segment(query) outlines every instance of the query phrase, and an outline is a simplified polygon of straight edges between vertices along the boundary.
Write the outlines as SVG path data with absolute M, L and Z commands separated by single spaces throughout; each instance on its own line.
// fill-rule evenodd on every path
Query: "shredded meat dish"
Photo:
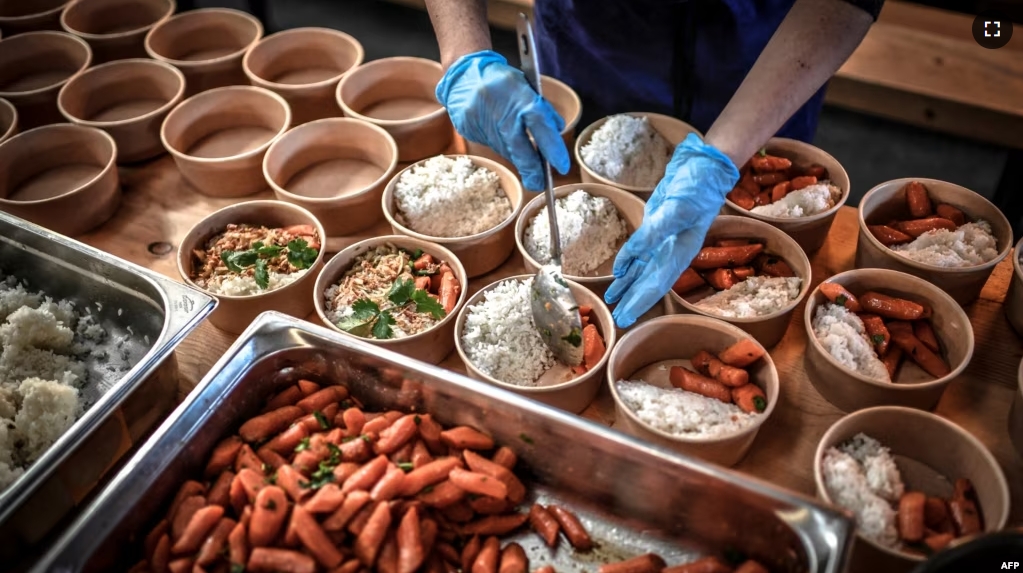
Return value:
M 225 252 L 239 253 L 255 249 L 260 243 L 263 247 L 280 248 L 276 254 L 261 257 L 269 272 L 286 275 L 304 269 L 289 261 L 289 242 L 296 239 L 303 239 L 311 250 L 319 250 L 320 242 L 316 229 L 310 225 L 295 225 L 284 228 L 273 228 L 243 224 L 229 224 L 224 231 L 208 239 L 204 249 L 194 249 L 191 279 L 201 288 L 210 288 L 212 282 L 216 282 L 218 277 L 235 276 L 254 277 L 257 266 L 247 266 L 239 271 L 230 269 L 222 257 Z

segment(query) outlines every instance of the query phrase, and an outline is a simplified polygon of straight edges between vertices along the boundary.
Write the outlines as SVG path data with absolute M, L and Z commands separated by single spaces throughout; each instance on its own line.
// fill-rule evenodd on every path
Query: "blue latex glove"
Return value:
M 537 148 L 558 172 L 564 175 L 570 167 L 569 155 L 560 133 L 565 123 L 551 105 L 532 89 L 521 71 L 508 65 L 504 57 L 492 51 L 483 51 L 462 56 L 448 69 L 436 89 L 436 98 L 447 110 L 457 131 L 468 140 L 489 146 L 516 167 L 526 188 L 536 191 L 545 190 L 545 175 Z M 530 140 L 527 128 L 536 142 L 537 149 Z
M 702 247 L 707 231 L 723 205 L 727 194 L 739 180 L 739 171 L 730 159 L 717 149 L 704 143 L 696 134 L 690 134 L 675 150 L 665 174 L 646 205 L 642 224 L 618 252 L 613 269 L 615 279 L 605 295 L 605 301 L 610 304 L 618 303 L 613 313 L 616 325 L 626 329 L 663 298 Z

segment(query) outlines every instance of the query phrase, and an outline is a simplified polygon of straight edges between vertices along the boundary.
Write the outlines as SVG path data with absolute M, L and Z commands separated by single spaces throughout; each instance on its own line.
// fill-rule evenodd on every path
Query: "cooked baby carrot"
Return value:
M 768 191 L 762 191 L 756 195 L 754 201 L 756 206 L 762 206 L 771 204 L 771 193 L 768 189 Z
M 218 505 L 207 505 L 194 513 L 185 528 L 172 546 L 172 553 L 178 555 L 197 551 L 207 536 L 217 525 L 224 513 L 224 508 Z
M 313 558 L 299 552 L 285 549 L 259 547 L 253 549 L 245 568 L 245 572 L 262 573 L 316 573 L 316 563 Z
M 730 389 L 716 380 L 706 377 L 682 367 L 676 366 L 672 366 L 669 372 L 669 378 L 672 385 L 683 390 L 719 400 L 728 403 L 732 401 Z
M 767 408 L 767 398 L 763 391 L 756 384 L 750 383 L 743 386 L 730 389 L 731 393 L 732 401 L 741 408 L 744 412 L 751 413 L 761 413 Z
M 906 200 L 911 216 L 918 219 L 927 217 L 932 214 L 932 204 L 927 190 L 923 184 L 913 180 L 904 187 Z
M 878 293 L 874 291 L 869 291 L 861 295 L 859 301 L 865 311 L 873 313 L 889 319 L 910 321 L 922 318 L 925 312 L 923 306 L 915 302 Z
M 455 504 L 464 499 L 466 492 L 462 489 L 454 484 L 448 479 L 437 484 L 429 491 L 423 491 L 418 494 L 417 498 L 428 506 L 440 508 L 445 508 Z
M 558 522 L 562 531 L 568 539 L 572 546 L 579 551 L 589 551 L 593 546 L 592 540 L 581 522 L 575 514 L 566 509 L 556 505 L 550 505 L 547 509 L 555 518 Z
M 506 446 L 502 446 L 497 450 L 492 458 L 494 462 L 507 468 L 508 469 L 513 469 L 517 462 L 517 455 L 511 449 Z
M 769 573 L 768 569 L 755 560 L 747 560 L 740 565 L 735 569 L 734 573 Z
M 248 544 L 253 547 L 263 547 L 271 544 L 283 526 L 288 513 L 288 501 L 283 489 L 275 485 L 269 485 L 260 491 L 255 500 L 252 517 L 248 527 Z
M 216 476 L 233 464 L 242 445 L 243 441 L 238 436 L 232 436 L 219 442 L 213 451 L 204 473 L 206 477 Z
M 396 451 L 410 441 L 417 433 L 416 415 L 407 415 L 400 418 L 387 428 L 380 433 L 380 436 L 374 447 L 375 452 L 379 454 L 390 454 Z
M 904 540 L 911 543 L 921 541 L 924 535 L 924 508 L 926 501 L 925 494 L 915 491 L 904 493 L 898 503 L 898 528 L 900 537 Z
M 160 521 L 147 535 L 144 541 L 144 556 L 147 561 L 151 559 L 156 546 L 160 539 L 164 534 L 168 533 L 170 525 L 166 518 Z
M 761 191 L 760 186 L 755 183 L 754 176 L 755 174 L 748 170 L 742 174 L 736 186 L 743 190 L 751 196 L 754 196 Z
M 425 270 L 430 266 L 436 264 L 434 258 L 429 254 L 423 253 L 420 257 L 413 262 L 414 270 Z
M 309 499 L 302 506 L 307 512 L 316 514 L 327 513 L 333 513 L 342 503 L 345 497 L 338 486 L 334 483 L 328 483 L 322 487 Z
M 786 278 L 795 276 L 795 274 L 789 265 L 783 260 L 777 256 L 761 253 L 754 261 L 754 267 L 761 273 L 768 276 Z
M 340 565 L 344 557 L 321 527 L 312 516 L 300 506 L 296 506 L 293 510 L 292 520 L 299 539 L 302 545 L 316 560 L 322 566 L 329 569 Z
M 928 497 L 925 504 L 925 524 L 927 528 L 939 533 L 949 533 L 954 531 L 954 526 L 952 522 L 947 503 L 944 499 L 937 497 Z
M 374 562 L 390 526 L 392 518 L 388 503 L 378 503 L 366 523 L 356 538 L 354 546 L 354 552 L 356 556 L 365 566 L 370 567 Z
M 887 225 L 868 225 L 868 229 L 875 238 L 885 246 L 891 246 L 911 242 L 913 237 L 899 230 Z
M 265 485 L 263 476 L 246 468 L 234 476 L 229 492 L 230 503 L 232 507 L 236 512 L 240 513 L 249 503 L 253 501 L 261 488 Z
M 860 301 L 842 285 L 834 282 L 824 281 L 819 287 L 822 294 L 831 302 L 844 307 L 851 312 L 858 313 L 864 311 Z
M 295 448 L 305 439 L 309 437 L 310 431 L 302 424 L 294 424 L 275 436 L 263 446 L 282 455 L 287 455 L 294 452 Z
M 477 514 L 484 516 L 490 516 L 504 513 L 514 506 L 508 499 L 500 499 L 484 496 L 476 496 L 475 498 L 468 501 L 468 507 Z M 467 515 L 469 516 L 461 522 L 466 522 L 472 519 L 473 515 Z
M 414 285 L 415 289 L 420 290 L 424 290 L 429 291 L 431 283 L 431 276 L 421 276 L 414 279 Z
M 489 450 L 494 448 L 494 442 L 492 438 L 474 429 L 467 426 L 459 426 L 440 433 L 440 439 L 450 447 L 460 449 L 485 450 Z
M 740 368 L 744 368 L 752 364 L 764 356 L 765 350 L 750 338 L 743 338 L 717 355 L 722 362 L 728 365 Z
M 242 520 L 235 525 L 228 537 L 228 557 L 233 566 L 235 564 L 242 566 L 248 561 L 249 549 L 247 539 L 247 526 Z
M 541 537 L 549 547 L 554 547 L 557 542 L 557 537 L 560 530 L 560 527 L 557 521 L 549 511 L 541 505 L 534 503 L 531 507 L 528 516 L 531 526 Z
M 882 359 L 891 379 L 895 380 L 898 369 L 901 364 L 904 354 L 901 348 L 897 346 L 890 346 L 886 354 Z
M 461 461 L 454 457 L 442 457 L 434 460 L 419 468 L 415 469 L 406 475 L 403 484 L 403 494 L 411 496 L 418 493 L 427 487 L 441 482 L 445 480 L 452 469 L 456 468 L 461 466 Z
M 336 403 L 347 398 L 348 394 L 347 390 L 343 386 L 333 385 L 329 385 L 297 402 L 296 406 L 300 408 L 307 414 L 311 414 L 316 411 L 322 411 L 328 406 Z
M 236 525 L 236 522 L 232 519 L 224 517 L 220 519 L 213 529 L 205 539 L 196 557 L 196 564 L 200 566 L 207 566 L 216 562 L 227 548 L 227 541 L 230 534 Z
M 791 179 L 791 191 L 797 191 L 816 184 L 817 182 L 817 178 L 813 176 L 801 176 Z
M 396 536 L 396 540 L 398 552 L 397 569 L 398 573 L 414 573 L 426 559 L 426 548 L 424 547 L 418 509 L 414 506 L 406 511 L 399 524 Z
M 737 283 L 741 282 L 732 270 L 727 268 L 719 268 L 707 273 L 706 278 L 707 283 L 711 285 L 715 289 L 721 291 L 729 289 Z
M 265 440 L 287 428 L 291 423 L 306 413 L 303 409 L 297 406 L 286 406 L 252 418 L 243 424 L 239 429 L 239 435 L 247 442 L 259 442 Z
M 499 564 L 499 573 L 528 573 L 528 559 L 524 550 L 518 543 L 512 542 L 503 548 L 501 552 Z
M 211 487 L 207 499 L 207 503 L 214 505 L 219 505 L 225 508 L 225 509 L 231 505 L 230 492 L 231 485 L 234 479 L 235 474 L 229 470 L 224 470 Z
M 665 568 L 666 564 L 660 556 L 652 553 L 647 553 L 622 561 L 601 565 L 598 569 L 598 573 L 659 573 Z
M 768 154 L 756 154 L 751 158 L 750 163 L 752 169 L 758 173 L 762 173 L 778 171 L 784 171 L 792 167 L 792 163 L 789 159 Z
M 695 289 L 706 284 L 702 276 L 691 268 L 687 268 L 680 276 L 672 288 L 675 293 L 682 296 Z
M 711 377 L 727 386 L 734 387 L 742 386 L 748 383 L 748 374 L 745 370 L 726 365 L 716 357 L 705 350 L 702 350 L 692 357 L 691 362 L 694 368 L 702 375 Z
M 780 172 L 777 171 L 755 175 L 753 177 L 753 181 L 758 185 L 762 187 L 772 187 L 786 181 L 788 176 L 785 172 Z
M 918 237 L 928 232 L 940 229 L 955 230 L 956 226 L 951 220 L 938 217 L 929 217 L 929 218 L 906 221 L 899 222 L 895 227 L 900 231 L 913 237 Z
M 927 347 L 934 352 L 940 352 L 940 346 L 935 333 L 929 321 L 925 320 L 913 321 L 913 330 L 916 337 Z
M 346 496 L 340 507 L 323 522 L 324 529 L 328 531 L 339 531 L 345 528 L 352 519 L 371 501 L 369 493 L 364 491 L 354 491 Z
M 320 389 L 320 385 L 318 383 L 308 380 L 302 379 L 297 382 L 297 385 L 300 389 L 303 395 L 304 396 L 308 396 L 314 393 Z
M 388 501 L 400 495 L 403 487 L 403 483 L 406 476 L 404 471 L 394 465 L 390 465 L 385 473 L 375 485 L 370 492 L 371 498 L 375 501 Z
M 256 453 L 257 457 L 266 465 L 275 470 L 281 466 L 287 464 L 287 460 L 276 452 L 263 445 Z
M 502 515 L 492 515 L 481 518 L 463 526 L 462 533 L 469 535 L 480 535 L 485 536 L 489 535 L 504 536 L 521 527 L 528 521 L 528 515 L 520 513 L 513 513 Z
M 935 210 L 938 217 L 950 220 L 958 227 L 964 225 L 966 222 L 965 214 L 960 209 L 948 204 L 938 204 Z
M 472 564 L 471 569 L 471 573 L 497 573 L 500 555 L 500 543 L 497 537 L 488 537 L 484 541 L 480 550 Z
M 887 354 L 891 338 L 890 334 L 881 317 L 877 315 L 869 314 L 863 314 L 859 316 L 863 323 L 868 337 L 874 346 L 878 356 L 883 357 Z
M 452 272 L 442 274 L 438 295 L 442 306 L 446 313 L 451 313 L 454 309 L 457 303 L 461 288 L 459 283 Z
M 165 532 L 159 539 L 154 549 L 152 557 L 149 560 L 151 568 L 155 572 L 163 572 L 167 571 L 170 558 L 170 549 L 171 545 L 170 538 Z
M 954 533 L 937 533 L 932 535 L 927 536 L 923 541 L 932 552 L 937 552 L 946 548 L 954 539 Z
M 237 473 L 244 469 L 249 469 L 261 475 L 265 474 L 262 460 L 259 458 L 248 444 L 243 444 L 237 454 L 234 466 L 235 472 Z
M 170 532 L 171 538 L 175 540 L 180 539 L 196 512 L 206 506 L 206 499 L 201 496 L 189 496 L 180 503 L 170 522 Z
M 287 464 L 277 469 L 277 473 L 276 484 L 287 493 L 290 498 L 296 502 L 300 501 L 311 494 L 311 490 L 302 487 L 301 483 L 308 481 L 307 477 L 292 466 Z
M 792 190 L 792 183 L 789 181 L 783 181 L 773 186 L 771 190 L 771 197 L 773 203 L 781 200 Z
M 899 346 L 905 354 L 927 372 L 936 378 L 944 377 L 950 373 L 950 368 L 943 358 L 929 349 L 913 334 L 911 325 L 905 322 L 893 321 L 887 325 L 891 334 L 893 343 Z
M 507 486 L 497 479 L 480 473 L 467 471 L 460 468 L 454 468 L 449 475 L 449 480 L 456 486 L 466 492 L 502 499 L 507 496 Z
M 172 561 L 168 564 L 167 569 L 170 573 L 193 573 L 194 561 L 191 557 L 182 557 Z
M 467 449 L 463 454 L 467 464 L 472 471 L 493 477 L 504 483 L 507 488 L 507 497 L 514 504 L 522 503 L 526 495 L 526 488 L 518 478 L 507 468 L 493 461 L 487 459 Z
M 346 494 L 356 490 L 362 490 L 369 491 L 384 474 L 387 470 L 389 463 L 390 463 L 386 456 L 380 455 L 375 458 L 361 467 L 350 477 L 342 484 L 342 492 Z
M 826 180 L 829 177 L 827 169 L 823 166 L 814 164 L 809 166 L 804 169 L 802 174 L 816 177 L 820 181 Z
M 751 266 L 745 266 L 743 267 L 735 267 L 732 271 L 737 280 L 740 281 L 755 275 L 756 273 L 755 269 Z
M 474 563 L 482 548 L 482 541 L 479 536 L 473 536 L 463 547 L 460 558 L 460 563 L 462 567 L 461 571 L 466 572 L 471 571 L 473 563 Z
M 698 270 L 710 270 L 724 267 L 747 266 L 765 247 L 758 243 L 744 246 L 728 247 L 703 247 L 690 264 L 692 268 Z
M 597 328 L 594 324 L 588 324 L 583 329 L 582 334 L 583 340 L 584 360 L 583 364 L 589 369 L 595 368 L 605 354 L 606 348 Z
M 263 413 L 269 412 L 285 406 L 293 405 L 299 401 L 304 395 L 299 387 L 295 385 L 290 385 L 270 399 L 267 403 Z
M 708 556 L 692 562 L 663 569 L 661 573 L 733 573 L 733 569 L 724 563 L 716 557 L 712 556 Z
M 726 198 L 734 203 L 742 209 L 749 210 L 756 206 L 755 201 L 755 196 L 745 189 L 741 187 L 737 186 L 725 196 Z

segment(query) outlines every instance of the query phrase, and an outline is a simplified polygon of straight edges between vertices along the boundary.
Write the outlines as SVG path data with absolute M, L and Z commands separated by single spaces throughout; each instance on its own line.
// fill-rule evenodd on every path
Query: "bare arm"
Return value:
M 841 0 L 797 0 L 732 98 L 706 134 L 706 141 L 723 152 L 738 166 L 742 165 L 836 72 L 858 46 L 874 21 L 866 11 Z
M 439 44 L 441 55 L 441 63 L 445 70 L 463 55 L 484 50 L 490 50 L 492 46 L 487 17 L 486 0 L 426 0 L 427 7 Z

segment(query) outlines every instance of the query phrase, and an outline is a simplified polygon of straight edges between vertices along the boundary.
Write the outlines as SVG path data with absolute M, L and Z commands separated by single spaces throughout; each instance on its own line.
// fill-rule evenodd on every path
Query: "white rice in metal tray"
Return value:
M 861 433 L 837 447 L 831 447 L 823 454 L 821 470 L 825 487 L 834 503 L 854 513 L 860 535 L 885 546 L 898 549 L 901 545 L 896 524 L 897 512 L 893 507 L 905 490 L 899 470 L 889 450 L 870 436 Z
M 999 253 L 996 239 L 988 222 L 982 220 L 972 223 L 967 223 L 954 230 L 939 229 L 925 233 L 907 244 L 892 246 L 892 250 L 902 256 L 920 263 L 949 268 L 967 267 L 981 265 L 996 259 Z
M 667 389 L 649 384 L 644 381 L 629 381 L 619 380 L 616 387 L 622 402 L 644 423 L 658 430 L 680 438 L 705 438 L 721 436 L 741 431 L 751 426 L 756 422 L 758 414 L 744 412 L 738 406 L 676 388 Z
M 605 178 L 619 184 L 635 187 L 654 188 L 663 176 L 674 151 L 673 146 L 653 128 L 648 118 L 622 114 L 612 116 L 595 131 L 588 142 L 580 150 L 583 162 L 593 171 Z
M 615 255 L 627 235 L 627 227 L 612 201 L 605 197 L 596 197 L 582 190 L 577 190 L 566 196 L 556 200 L 556 212 L 561 241 L 563 273 L 567 275 L 582 276 L 595 270 Z M 541 264 L 547 264 L 551 259 L 551 237 L 548 210 L 545 205 L 530 221 L 524 233 L 524 246 L 531 257 Z
M 786 307 L 798 298 L 802 285 L 802 279 L 795 277 L 776 277 L 752 276 L 728 289 L 714 294 L 698 301 L 695 305 L 700 310 L 726 318 L 750 318 L 769 315 Z
M 872 344 L 867 336 L 862 320 L 843 306 L 830 303 L 825 303 L 817 308 L 812 323 L 816 338 L 829 354 L 845 367 L 850 370 L 879 381 L 892 382 L 889 373 L 883 362 L 877 357 Z
M 784 198 L 771 204 L 754 207 L 751 212 L 759 215 L 780 218 L 798 218 L 811 216 L 832 209 L 841 198 L 842 190 L 828 181 L 824 181 L 787 194 Z
M 510 217 L 513 210 L 511 202 L 501 186 L 499 176 L 489 169 L 476 166 L 468 156 L 447 157 L 442 155 L 433 158 L 404 172 L 397 182 L 394 193 L 398 222 L 416 232 L 430 236 L 447 238 L 468 236 L 484 232 L 495 227 Z

